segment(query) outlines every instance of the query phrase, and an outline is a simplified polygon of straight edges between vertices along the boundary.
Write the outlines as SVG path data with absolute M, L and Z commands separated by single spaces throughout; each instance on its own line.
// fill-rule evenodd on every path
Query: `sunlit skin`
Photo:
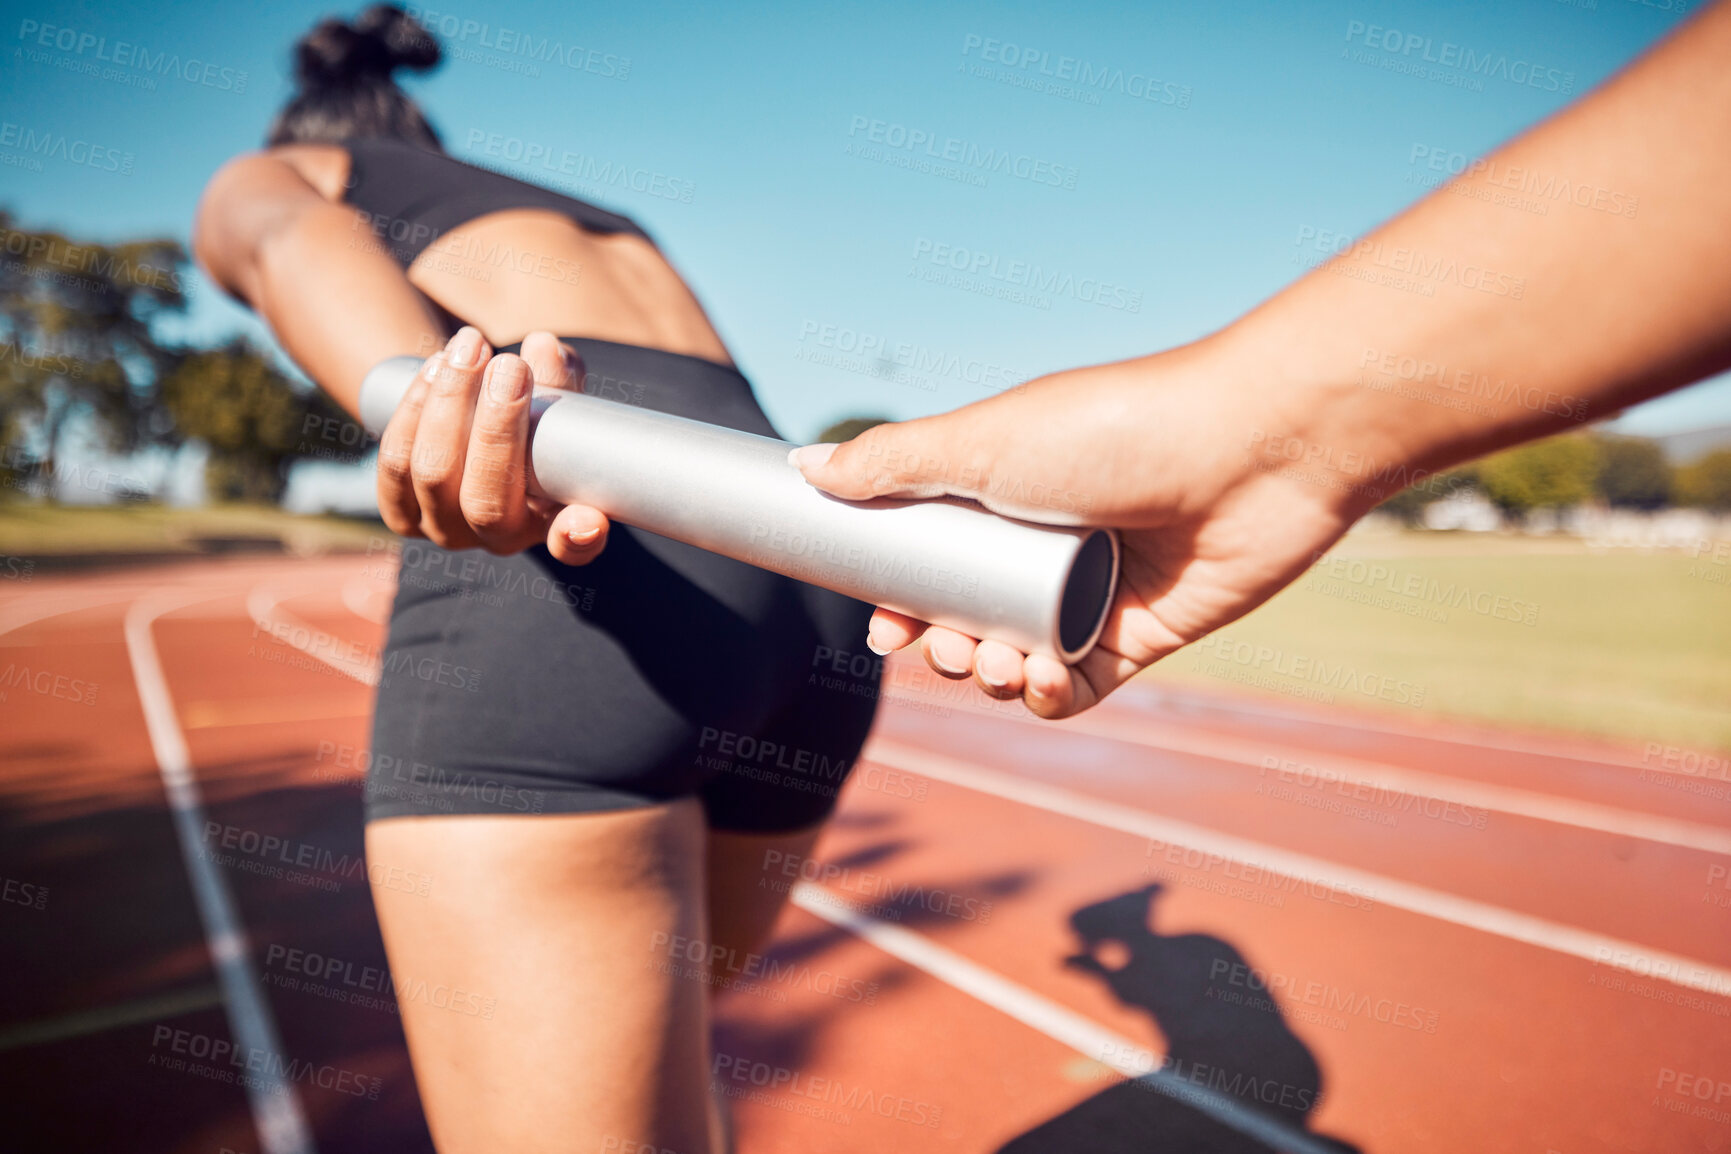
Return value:
M 443 1154 L 603 1149 L 606 1141 L 699 1154 L 722 1150 L 722 1116 L 710 1093 L 707 985 L 687 974 L 654 969 L 656 935 L 702 941 L 737 958 L 761 951 L 786 895 L 758 884 L 766 853 L 807 856 L 818 831 L 759 836 L 708 831 L 695 800 L 593 815 L 393 818 L 369 825 L 366 850 L 373 865 L 433 879 L 426 896 L 378 887 L 375 900 L 393 971 L 422 984 L 469 991 L 491 1008 L 486 1017 L 457 1013 L 415 998 L 402 999 L 402 1016 L 429 1125 Z M 558 560 L 583 565 L 605 546 L 608 521 L 592 508 L 558 506 L 527 494 L 524 465 L 529 385 L 579 389 L 584 366 L 553 333 L 635 344 L 731 364 L 729 355 L 692 293 L 655 248 L 637 237 L 595 235 L 548 211 L 490 213 L 447 233 L 404 274 L 360 213 L 341 203 L 349 159 L 341 148 L 296 144 L 238 158 L 218 172 L 206 190 L 195 227 L 195 255 L 218 283 L 259 312 L 297 363 L 352 415 L 365 372 L 386 356 L 434 353 L 381 439 L 378 484 L 379 510 L 393 531 L 451 548 L 513 553 L 543 541 Z M 451 255 L 497 248 L 536 254 L 533 266 L 563 270 L 558 279 L 487 265 L 485 278 Z M 494 347 L 522 340 L 522 355 L 493 355 Z
M 1368 461 L 1412 479 L 1523 440 L 1578 426 L 1579 402 L 1593 419 L 1731 366 L 1731 149 L 1731 4 L 1707 9 L 1602 89 L 1491 155 L 1491 165 L 1434 194 L 1219 333 L 1165 354 L 1045 376 L 1019 389 L 940 416 L 875 428 L 838 449 L 809 445 L 798 457 L 809 481 L 842 497 L 963 495 L 1032 520 L 1062 519 L 1123 529 L 1123 579 L 1097 648 L 1075 667 L 880 610 L 871 624 L 873 647 L 884 652 L 918 643 L 932 669 L 1055 719 L 1085 710 L 1143 668 L 1249 612 L 1295 579 L 1356 520 L 1406 482 L 1377 483 Z M 1359 385 L 1386 355 L 1517 383 L 1523 394 L 1489 403 L 1490 415 L 1436 405 Z M 1559 200 L 1542 217 L 1475 197 L 1521 169 L 1636 198 L 1633 218 Z M 1406 282 L 1424 281 L 1415 264 L 1453 260 L 1456 280 L 1427 279 L 1435 295 L 1363 281 L 1404 267 Z M 1016 492 L 1086 495 L 1086 517 L 1055 516 L 1054 504 L 1017 500 Z

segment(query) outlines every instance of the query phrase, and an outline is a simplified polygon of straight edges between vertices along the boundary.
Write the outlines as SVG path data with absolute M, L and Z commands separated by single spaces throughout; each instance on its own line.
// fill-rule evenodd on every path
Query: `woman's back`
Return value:
M 374 247 L 405 267 L 410 282 L 450 317 L 478 328 L 494 347 L 515 343 L 536 329 L 657 349 L 731 365 L 731 358 L 692 292 L 642 229 L 628 218 L 580 200 L 407 143 L 385 140 L 357 140 L 341 144 L 289 144 L 269 151 L 291 166 L 329 201 L 350 204 L 363 215 L 353 244 Z

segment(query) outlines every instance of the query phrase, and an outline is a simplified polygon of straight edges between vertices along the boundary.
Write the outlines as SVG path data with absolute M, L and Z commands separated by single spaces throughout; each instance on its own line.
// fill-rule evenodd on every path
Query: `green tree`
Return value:
M 172 430 L 153 404 L 154 387 L 176 358 L 153 337 L 153 327 L 161 317 L 185 310 L 185 251 L 176 240 L 146 239 L 108 244 L 76 241 L 59 233 L 21 228 L 10 214 L 0 210 L 0 445 L 9 468 L 25 465 L 52 473 L 63 430 L 74 417 L 89 414 L 112 451 L 127 451 L 172 437 Z M 37 449 L 26 454 L 21 445 L 28 426 L 36 431 Z
M 1708 508 L 1720 512 L 1731 512 L 1731 449 L 1718 449 L 1708 453 L 1694 462 L 1677 470 L 1676 489 L 1679 501 L 1684 504 Z
M 1589 436 L 1568 433 L 1512 448 L 1489 456 L 1478 464 L 1480 483 L 1489 499 L 1507 512 L 1522 513 L 1530 509 L 1566 507 L 1593 499 L 1601 461 L 1599 445 Z
M 1600 436 L 1598 440 L 1601 462 L 1596 484 L 1597 493 L 1611 506 L 1656 509 L 1669 503 L 1672 492 L 1672 471 L 1658 443 L 1644 438 L 1617 436 Z
M 359 430 L 320 392 L 299 389 L 265 355 L 241 338 L 222 347 L 186 354 L 161 383 L 160 400 L 178 435 L 207 442 L 211 453 L 206 469 L 206 488 L 215 500 L 275 501 L 281 498 L 289 464 L 294 457 L 335 447 L 324 430 Z M 343 437 L 343 442 L 360 441 L 360 437 Z

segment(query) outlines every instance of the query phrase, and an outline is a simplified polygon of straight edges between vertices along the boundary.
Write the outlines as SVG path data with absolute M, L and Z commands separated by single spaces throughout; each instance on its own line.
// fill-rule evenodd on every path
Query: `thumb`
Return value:
M 877 425 L 842 444 L 811 444 L 790 451 L 789 460 L 813 486 L 847 500 L 861 500 L 877 497 L 902 497 L 973 496 L 989 470 L 974 449 L 961 441 L 944 415 L 910 421 Z

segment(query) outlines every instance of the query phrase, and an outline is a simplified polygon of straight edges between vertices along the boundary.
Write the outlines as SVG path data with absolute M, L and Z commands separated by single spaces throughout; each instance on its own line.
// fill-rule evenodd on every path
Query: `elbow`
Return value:
M 227 162 L 209 179 L 201 195 L 195 212 L 191 234 L 191 254 L 198 267 L 227 292 L 245 298 L 238 275 L 251 256 L 246 246 L 237 243 L 242 239 L 235 227 L 234 217 L 240 201 L 240 174 L 236 169 L 248 158 L 242 157 Z
M 297 171 L 281 159 L 266 152 L 246 154 L 228 161 L 209 180 L 196 211 L 192 239 L 193 256 L 201 268 L 226 291 L 256 309 L 270 296 L 272 269 L 281 267 L 281 255 L 304 243 L 303 228 L 329 203 Z
M 247 303 L 256 303 L 260 253 L 272 228 L 280 224 L 279 214 L 272 211 L 273 190 L 266 168 L 275 162 L 263 154 L 252 153 L 233 158 L 220 167 L 206 184 L 195 212 L 191 240 L 192 255 L 200 269 L 227 292 Z

